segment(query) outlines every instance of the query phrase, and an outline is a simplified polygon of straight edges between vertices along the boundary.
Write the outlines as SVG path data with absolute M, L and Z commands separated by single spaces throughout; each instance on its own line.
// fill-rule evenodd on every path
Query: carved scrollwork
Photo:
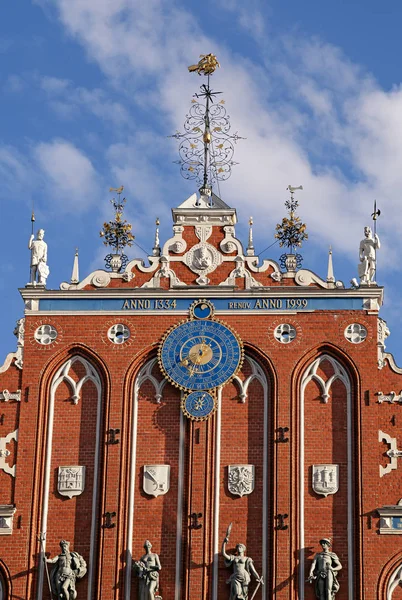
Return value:
M 109 284 L 111 280 L 110 274 L 104 271 L 100 270 L 94 272 L 92 278 L 91 283 L 96 287 L 100 288 L 107 287 Z

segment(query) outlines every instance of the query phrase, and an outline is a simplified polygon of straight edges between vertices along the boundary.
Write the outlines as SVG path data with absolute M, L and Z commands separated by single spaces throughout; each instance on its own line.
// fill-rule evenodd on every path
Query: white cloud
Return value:
M 34 150 L 34 156 L 41 171 L 43 184 L 48 194 L 52 199 L 52 205 L 66 213 L 77 213 L 84 212 L 96 200 L 99 190 L 99 183 L 96 171 L 88 157 L 79 149 L 69 142 L 64 140 L 55 140 L 47 143 L 43 142 L 37 145 Z
M 126 125 L 130 123 L 130 118 L 128 110 L 120 103 L 111 99 L 105 91 L 100 89 L 94 89 L 90 90 L 82 87 L 74 87 L 73 83 L 65 79 L 45 76 L 41 80 L 40 84 L 42 89 L 47 93 L 51 108 L 60 116 L 67 119 L 74 118 L 81 109 L 87 111 L 104 121 L 109 121 L 114 125 Z
M 234 53 L 220 41 L 204 34 L 200 25 L 181 3 L 156 1 L 138 2 L 126 0 L 55 0 L 60 20 L 71 35 L 83 45 L 90 58 L 96 62 L 114 85 L 122 85 L 140 107 L 150 107 L 155 113 L 155 129 L 149 124 L 149 139 L 158 139 L 156 128 L 166 133 L 180 127 L 192 94 L 202 80 L 186 74 L 187 64 L 204 52 L 215 52 L 223 67 L 213 78 L 212 87 L 224 90 L 234 130 L 247 138 L 237 146 L 236 159 L 240 162 L 230 180 L 222 186 L 222 194 L 227 202 L 253 215 L 270 232 L 282 214 L 286 186 L 303 184 L 300 213 L 319 244 L 333 246 L 354 256 L 361 232 L 369 217 L 374 197 L 393 210 L 393 219 L 402 222 L 401 206 L 396 194 L 402 187 L 402 92 L 398 89 L 386 92 L 359 66 L 348 60 L 339 49 L 317 39 L 307 40 L 299 33 L 294 38 L 274 36 L 271 52 L 260 35 L 254 36 L 259 45 L 261 67 Z M 108 155 L 111 169 L 121 181 L 133 178 L 142 198 L 156 198 L 156 202 L 172 204 L 172 197 L 164 198 L 165 183 L 151 157 L 137 141 L 126 139 L 121 145 L 110 148 Z M 79 102 L 90 104 L 101 119 L 103 98 L 93 91 L 81 94 Z M 238 0 L 222 0 L 226 9 L 242 14 Z M 385 235 L 393 224 L 383 220 Z M 251 14 L 259 19 L 258 4 Z M 126 152 L 131 152 L 132 160 L 123 160 Z M 165 163 L 171 160 L 166 149 Z
M 20 76 L 15 74 L 11 74 L 13 75 L 9 75 L 4 85 L 4 91 L 7 91 L 13 93 L 18 93 L 22 91 L 24 89 L 25 85 L 24 79 Z

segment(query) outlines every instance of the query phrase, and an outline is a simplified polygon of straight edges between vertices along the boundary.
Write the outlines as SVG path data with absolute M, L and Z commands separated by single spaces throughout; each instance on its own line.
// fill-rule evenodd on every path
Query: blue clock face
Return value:
M 166 377 L 175 385 L 186 390 L 207 390 L 221 386 L 234 376 L 241 366 L 243 358 L 243 350 L 241 342 L 233 331 L 218 321 L 203 321 L 193 320 L 178 325 L 170 331 L 162 342 L 159 351 L 159 360 L 161 368 Z
M 215 410 L 216 406 L 215 399 L 211 394 L 206 391 L 193 391 L 184 398 L 182 402 L 182 409 L 185 415 L 193 420 L 199 421 L 206 420 Z

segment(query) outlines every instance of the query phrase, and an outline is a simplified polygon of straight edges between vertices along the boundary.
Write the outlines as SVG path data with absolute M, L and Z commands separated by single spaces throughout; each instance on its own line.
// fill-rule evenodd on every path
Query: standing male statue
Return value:
M 329 551 L 332 541 L 328 538 L 324 538 L 319 541 L 322 547 L 322 551 L 316 554 L 312 563 L 307 581 L 311 583 L 315 582 L 315 595 L 318 600 L 333 600 L 340 587 L 337 578 L 337 573 L 343 568 L 338 557 L 335 553 Z
M 35 241 L 33 233 L 30 237 L 28 247 L 31 251 L 30 276 L 30 283 L 35 286 L 37 282 L 40 285 L 45 285 L 50 272 L 47 263 L 47 245 L 44 239 L 44 230 L 40 228 L 37 234 L 37 238 Z
M 70 552 L 69 547 L 70 543 L 64 540 L 60 540 L 61 553 L 52 559 L 46 558 L 46 562 L 56 564 L 52 571 L 50 579 L 52 591 L 56 598 L 64 600 L 75 600 L 77 597 L 76 586 L 76 580 L 81 578 L 87 573 L 87 566 L 85 561 L 81 555 L 75 552 Z
M 248 590 L 251 579 L 251 573 L 255 578 L 260 586 L 263 582 L 263 578 L 259 576 L 254 566 L 253 560 L 245 554 L 246 550 L 246 546 L 240 543 L 236 545 L 236 555 L 231 555 L 226 552 L 226 546 L 229 540 L 229 535 L 231 526 L 229 526 L 226 536 L 222 544 L 222 554 L 225 560 L 225 567 L 233 567 L 233 571 L 227 582 L 230 586 L 230 596 L 229 600 L 248 600 Z
M 362 285 L 368 285 L 373 281 L 376 270 L 376 250 L 380 249 L 380 241 L 377 234 L 373 235 L 370 227 L 366 226 L 364 229 L 365 238 L 360 242 L 359 255 L 360 262 L 358 266 L 358 274 Z
M 162 569 L 158 554 L 151 552 L 152 546 L 151 541 L 147 540 L 144 543 L 145 553 L 140 560 L 135 562 L 133 566 L 135 572 L 139 579 L 139 591 L 138 600 L 155 600 L 158 598 L 155 594 L 159 586 L 159 571 Z

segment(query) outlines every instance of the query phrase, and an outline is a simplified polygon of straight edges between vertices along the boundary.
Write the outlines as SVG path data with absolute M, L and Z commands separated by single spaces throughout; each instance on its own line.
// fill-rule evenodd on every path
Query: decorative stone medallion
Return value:
M 56 339 L 58 334 L 56 328 L 49 324 L 45 324 L 38 327 L 34 333 L 34 337 L 37 342 L 42 345 L 49 345 L 53 343 Z
M 206 242 L 202 242 L 192 247 L 185 255 L 185 263 L 193 272 L 204 276 L 214 271 L 222 262 L 222 255 L 218 252 L 214 246 Z
M 130 330 L 125 324 L 120 323 L 112 325 L 109 329 L 107 334 L 109 339 L 112 343 L 121 345 L 127 341 L 130 337 Z
M 292 325 L 287 323 L 282 323 L 276 327 L 274 333 L 275 339 L 279 342 L 283 344 L 288 344 L 292 342 L 296 338 L 297 334 L 296 328 Z
M 58 491 L 60 495 L 65 496 L 71 499 L 71 498 L 82 494 L 85 488 L 85 466 L 60 466 L 58 469 Z
M 170 486 L 170 465 L 144 465 L 143 470 L 143 489 L 146 494 L 156 497 L 168 493 Z
M 228 465 L 228 488 L 229 492 L 240 497 L 251 494 L 254 490 L 255 482 L 255 465 Z
M 339 488 L 339 465 L 333 464 L 322 464 L 318 465 L 313 465 L 312 470 L 312 488 L 317 494 L 324 495 L 325 497 L 331 494 L 335 494 Z
M 366 328 L 364 325 L 357 323 L 352 323 L 346 327 L 344 334 L 346 339 L 351 343 L 355 344 L 359 344 L 365 341 L 368 333 Z

